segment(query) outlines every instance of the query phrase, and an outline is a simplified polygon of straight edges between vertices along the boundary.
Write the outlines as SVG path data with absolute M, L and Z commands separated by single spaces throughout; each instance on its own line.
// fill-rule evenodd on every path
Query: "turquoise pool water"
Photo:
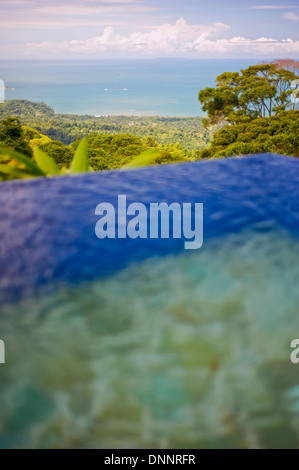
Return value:
M 6 363 L 0 365 L 0 447 L 5 448 L 259 448 L 299 448 L 299 365 L 290 361 L 292 339 L 299 337 L 299 269 L 297 160 L 270 156 L 267 160 L 263 157 L 150 169 L 120 175 L 116 172 L 74 179 L 77 183 L 72 192 L 65 189 L 71 180 L 55 180 L 51 192 L 40 193 L 40 199 L 34 197 L 41 183 L 8 184 L 0 197 L 11 202 L 10 227 L 14 227 L 16 211 L 28 221 L 27 226 L 18 219 L 20 231 L 2 244 L 1 295 L 2 299 L 0 337 L 5 341 Z M 154 198 L 158 198 L 158 186 L 167 194 L 179 173 L 185 182 L 177 186 L 176 200 L 195 198 L 206 205 L 204 246 L 199 250 L 188 251 L 172 239 L 166 250 L 163 239 L 145 247 L 127 243 L 126 257 L 120 258 L 116 245 L 102 245 L 100 252 L 95 251 L 99 240 L 88 241 L 93 256 L 74 251 L 74 243 L 62 246 L 63 216 L 68 216 L 67 232 L 87 229 L 82 217 L 88 200 L 100 202 L 95 181 L 109 200 L 109 184 L 118 190 L 124 184 L 128 195 L 146 199 L 147 183 Z M 71 223 L 71 212 L 50 202 L 64 192 L 68 203 L 77 201 L 74 211 L 79 228 Z M 100 253 L 110 253 L 111 263 L 106 271 L 102 269 Z M 56 255 L 50 265 L 46 256 L 56 248 Z M 40 223 L 52 213 L 47 229 Z M 136 180 L 144 180 L 144 189 L 140 192 Z M 23 241 L 35 234 L 29 247 Z M 230 167 L 230 180 L 223 179 Z M 14 291 L 8 281 L 14 276 Z M 9 217 L 3 222 L 6 234 Z M 5 265 L 9 254 L 12 263 Z M 44 273 L 47 268 L 49 272 L 46 282 Z M 20 251 L 13 251 L 18 242 Z M 43 255 L 36 253 L 38 245 Z M 102 183 L 110 175 L 110 182 Z M 15 203 L 19 197 L 23 205 Z M 73 240 L 80 240 L 75 232 Z

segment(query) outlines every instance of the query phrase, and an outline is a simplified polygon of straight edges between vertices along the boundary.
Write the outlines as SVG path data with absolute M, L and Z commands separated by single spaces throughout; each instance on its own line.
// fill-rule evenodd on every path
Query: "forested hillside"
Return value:
M 67 145 L 73 142 L 79 137 L 83 137 L 91 132 L 97 132 L 103 134 L 125 134 L 129 133 L 141 138 L 147 136 L 152 136 L 160 144 L 172 144 L 179 143 L 188 150 L 205 148 L 210 141 L 212 136 L 219 126 L 215 126 L 209 129 L 205 129 L 202 123 L 202 119 L 198 117 L 183 118 L 177 117 L 162 117 L 156 116 L 152 117 L 120 116 L 103 116 L 99 117 L 84 115 L 55 114 L 53 109 L 43 103 L 34 103 L 24 100 L 12 100 L 0 105 L 0 120 L 5 118 L 14 116 L 19 117 L 22 123 L 37 130 L 41 133 L 50 137 L 51 139 L 60 141 Z
M 210 147 L 200 152 L 200 158 L 210 158 L 267 152 L 272 152 L 295 156 L 299 156 L 299 117 L 297 91 L 299 80 L 295 72 L 299 70 L 299 62 L 292 60 L 282 60 L 267 64 L 262 64 L 249 67 L 239 72 L 229 73 L 224 73 L 217 77 L 215 88 L 208 87 L 198 93 L 198 98 L 202 105 L 202 110 L 207 113 L 207 117 L 202 121 L 207 128 L 216 123 L 226 123 L 225 127 L 219 130 L 214 135 Z
M 72 161 L 83 161 L 77 166 L 87 171 L 97 171 L 127 167 L 192 161 L 204 158 L 215 158 L 266 152 L 272 152 L 295 156 L 299 156 L 299 114 L 293 88 L 299 85 L 299 80 L 295 73 L 297 61 L 290 61 L 282 68 L 282 61 L 276 63 L 255 65 L 235 73 L 224 73 L 217 77 L 215 89 L 208 87 L 197 94 L 203 110 L 207 114 L 206 118 L 188 118 L 117 116 L 88 116 L 55 114 L 54 110 L 44 103 L 34 103 L 24 100 L 9 101 L 0 105 L 0 179 L 46 175 L 74 172 L 77 167 Z M 41 165 L 41 167 L 35 165 L 32 160 Z
M 178 143 L 174 144 L 159 144 L 151 135 L 142 138 L 129 134 L 100 134 L 96 132 L 91 132 L 85 137 L 86 145 L 86 157 L 88 161 L 88 168 L 95 171 L 120 168 L 128 164 L 137 157 L 147 152 L 146 164 L 158 164 L 196 160 L 199 156 L 199 150 L 188 150 Z M 66 173 L 69 169 L 82 140 L 79 136 L 74 143 L 67 146 L 59 141 L 53 140 L 35 129 L 22 125 L 18 117 L 8 117 L 0 121 L 0 179 L 9 179 L 20 173 L 27 159 L 36 159 L 37 155 L 47 156 L 54 161 L 57 168 Z M 11 172 L 12 168 L 20 158 L 18 165 L 18 172 Z M 51 162 L 47 162 L 51 167 Z

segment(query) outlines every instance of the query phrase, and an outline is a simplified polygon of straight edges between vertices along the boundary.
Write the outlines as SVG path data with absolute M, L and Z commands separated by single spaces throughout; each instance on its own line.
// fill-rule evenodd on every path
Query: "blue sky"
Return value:
M 274 0 L 154 0 L 0 0 L 0 58 L 54 58 L 159 57 L 214 58 L 235 57 L 278 58 L 289 57 L 299 59 L 299 1 Z

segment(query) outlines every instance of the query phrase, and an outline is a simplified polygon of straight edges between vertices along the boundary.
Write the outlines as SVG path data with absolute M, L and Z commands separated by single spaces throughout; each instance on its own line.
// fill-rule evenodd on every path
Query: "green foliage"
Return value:
M 59 169 L 54 160 L 39 148 L 35 146 L 34 151 L 34 157 L 36 162 L 39 167 L 44 173 L 45 175 L 50 176 L 56 175 L 59 174 Z
M 51 142 L 51 139 L 47 136 L 42 134 L 34 129 L 30 128 L 26 126 L 22 126 L 23 134 L 24 138 L 31 148 L 32 149 L 36 146 L 40 146 L 46 143 Z
M 28 141 L 28 144 L 31 140 L 35 139 L 39 139 L 41 136 L 41 135 L 37 130 L 30 128 L 26 126 L 22 126 L 23 136 L 27 143 Z
M 43 116 L 51 117 L 55 115 L 53 109 L 48 106 L 43 102 L 37 103 L 26 100 L 18 99 L 20 100 L 8 100 L 1 104 L 1 111 L 0 115 L 2 118 L 14 116 L 23 117 L 21 118 Z
M 78 173 L 87 172 L 89 168 L 88 157 L 88 152 L 87 139 L 83 139 L 79 144 L 77 148 L 73 159 L 70 168 L 70 173 Z
M 117 116 L 111 116 L 96 118 L 92 116 L 58 115 L 43 103 L 31 103 L 25 100 L 17 100 L 0 104 L 0 116 L 5 117 L 0 126 L 0 142 L 5 148 L 0 157 L 0 178 L 7 179 L 34 176 L 49 176 L 74 172 L 97 171 L 196 160 L 203 158 L 221 157 L 270 151 L 298 156 L 299 143 L 298 138 L 298 111 L 288 110 L 293 107 L 290 101 L 291 88 L 290 83 L 296 76 L 293 71 L 298 70 L 298 62 L 282 60 L 274 63 L 248 67 L 240 72 L 224 73 L 218 76 L 216 88 L 207 88 L 199 92 L 199 100 L 202 104 L 202 108 L 208 115 L 207 119 L 195 118 L 180 118 Z M 23 126 L 18 118 L 7 117 L 7 113 L 15 113 L 20 116 Z M 210 123 L 214 125 L 212 129 L 205 129 Z M 30 158 L 32 154 L 33 148 L 35 164 Z M 210 148 L 205 148 L 210 141 Z
M 161 151 L 160 151 L 156 149 L 150 149 L 143 152 L 137 157 L 132 160 L 128 163 L 123 166 L 122 168 L 134 168 L 138 167 L 147 166 L 157 161 L 157 159 L 161 157 Z
M 50 141 L 39 146 L 39 148 L 49 155 L 55 161 L 59 168 L 63 168 L 64 167 L 69 168 L 70 165 L 73 158 L 74 154 L 73 148 L 67 147 L 62 143 L 57 141 Z
M 26 140 L 21 124 L 18 118 L 8 117 L 0 122 L 0 147 L 7 147 L 22 153 L 30 157 L 32 156 L 32 151 L 29 144 Z
M 15 150 L 8 148 L 0 147 L 0 161 L 6 161 L 8 156 L 9 160 L 10 159 L 9 163 L 1 163 L 0 168 L 0 179 L 5 179 L 24 178 L 29 177 L 46 176 L 42 169 L 26 156 Z
M 158 143 L 157 142 L 153 136 L 149 135 L 142 138 L 142 141 L 144 145 L 151 148 L 153 147 L 157 147 Z
M 295 73 L 286 69 L 278 68 L 273 64 L 263 64 L 248 67 L 240 72 L 226 73 L 221 74 L 217 78 L 216 88 L 206 88 L 198 93 L 198 99 L 202 105 L 202 110 L 208 113 L 208 118 L 204 122 L 205 125 L 220 122 L 224 120 L 232 124 L 245 124 L 256 118 L 261 118 L 274 115 L 292 108 L 295 109 L 290 96 L 292 92 L 291 83 L 296 77 Z
M 176 163 L 181 162 L 188 159 L 186 155 L 187 151 L 179 144 L 174 144 L 176 145 L 160 146 L 146 150 L 123 166 L 123 168 L 129 168 L 145 166 L 156 164 Z
M 207 149 L 200 151 L 200 158 L 210 158 L 267 152 L 279 153 L 299 157 L 299 111 L 285 111 L 276 116 L 264 118 L 258 118 L 246 124 L 228 125 L 222 129 L 215 133 L 211 146 Z
M 61 174 L 86 172 L 89 171 L 123 167 L 126 168 L 182 161 L 187 160 L 189 152 L 179 144 L 146 148 L 141 140 L 137 137 L 129 134 L 111 135 L 102 135 L 92 134 L 82 140 L 77 140 L 73 145 L 75 152 L 68 170 L 62 163 L 63 154 L 67 149 L 60 142 L 51 142 L 38 146 L 33 147 L 34 158 L 35 162 L 15 151 L 7 148 L 0 149 L 0 158 L 3 162 L 0 167 L 0 179 L 6 179 L 43 176 L 53 176 Z M 35 137 L 35 134 L 27 131 L 27 138 Z M 49 153 L 44 151 L 49 149 Z
M 114 135 L 104 134 L 100 135 L 92 132 L 87 138 L 88 142 L 88 153 L 91 167 L 97 170 L 117 169 L 129 165 L 138 155 L 138 159 L 143 152 L 150 150 L 156 150 L 154 158 L 146 159 L 148 165 L 153 164 L 158 164 L 178 162 L 188 159 L 190 152 L 179 144 L 158 145 L 152 139 L 148 140 L 141 139 L 133 135 L 127 134 L 120 134 Z M 145 142 L 150 143 L 150 147 L 145 146 Z M 73 146 L 76 147 L 78 143 L 77 141 Z
M 179 142 L 182 146 L 190 151 L 195 148 L 200 149 L 204 148 L 210 141 L 213 134 L 216 129 L 205 129 L 202 123 L 201 117 L 165 117 L 153 116 L 149 117 L 125 116 L 106 116 L 96 117 L 89 115 L 79 115 L 55 114 L 51 108 L 43 108 L 42 103 L 33 103 L 23 100 L 12 100 L 0 105 L 0 119 L 8 116 L 17 115 L 20 119 L 22 124 L 35 129 L 40 133 L 47 136 L 54 141 L 60 141 L 68 145 L 80 138 L 92 133 L 103 134 L 130 134 L 140 138 L 146 148 L 154 146 L 154 140 L 159 145 L 175 144 Z
M 60 174 L 85 172 L 90 170 L 88 166 L 88 152 L 86 139 L 83 139 L 79 144 L 72 162 L 70 170 L 60 169 L 55 163 L 54 159 L 37 147 L 34 148 L 34 158 L 36 163 L 24 155 L 10 148 L 0 147 L 0 161 L 6 161 L 8 156 L 10 160 L 9 163 L 0 163 L 0 180 L 23 178 L 43 176 L 47 176 L 49 177 Z
M 114 135 L 104 134 L 100 135 L 95 133 L 90 133 L 87 138 L 88 144 L 88 154 L 90 161 L 90 165 L 96 170 L 101 170 L 112 169 L 121 167 L 132 159 L 132 157 L 139 155 L 139 154 L 146 149 L 139 137 L 128 134 L 120 134 Z M 80 141 L 76 141 L 73 145 L 75 149 Z
M 159 144 L 158 148 L 160 152 L 160 157 L 158 157 L 155 163 L 157 164 L 176 163 L 177 163 L 190 160 L 191 152 L 187 151 L 181 144 L 177 143 L 176 144 L 160 145 Z

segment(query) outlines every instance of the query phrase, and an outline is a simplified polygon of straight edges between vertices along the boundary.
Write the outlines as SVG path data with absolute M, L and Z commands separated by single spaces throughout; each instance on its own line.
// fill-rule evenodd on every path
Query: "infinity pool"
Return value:
M 0 365 L 0 447 L 5 448 L 279 448 L 299 448 L 299 365 L 290 361 L 292 339 L 299 337 L 299 239 L 299 161 L 292 158 L 266 154 L 256 156 L 149 168 L 139 170 L 4 183 L 0 184 L 0 205 L 2 213 L 0 224 L 0 291 L 1 299 L 0 338 L 5 341 L 6 363 Z M 200 250 L 183 250 L 183 240 L 173 239 L 99 240 L 94 234 L 96 205 L 102 201 L 116 203 L 117 194 L 126 194 L 129 202 L 200 202 L 204 204 L 204 243 Z

